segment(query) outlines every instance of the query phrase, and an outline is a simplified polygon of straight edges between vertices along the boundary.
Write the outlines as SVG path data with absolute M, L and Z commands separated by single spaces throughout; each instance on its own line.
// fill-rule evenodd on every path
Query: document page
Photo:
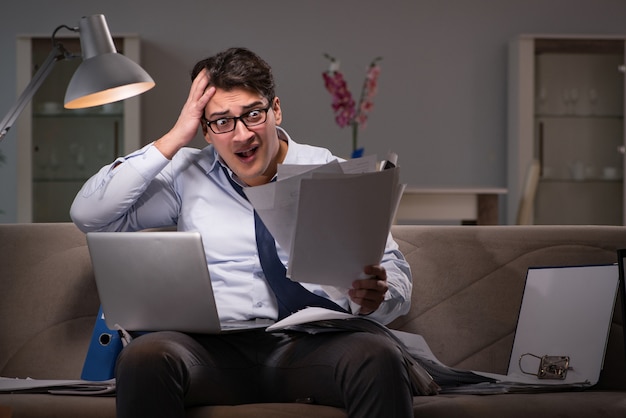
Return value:
M 281 179 L 264 185 L 244 188 L 244 192 L 265 225 L 279 245 L 287 252 L 291 250 L 296 224 L 301 180 L 312 177 L 314 173 L 342 174 L 343 171 L 338 161 L 320 166 L 313 166 L 303 165 L 290 169 L 283 169 L 290 174 Z
M 395 209 L 398 191 L 398 168 L 356 175 L 330 176 L 322 176 L 301 180 L 296 229 L 287 274 L 294 281 L 323 284 L 346 288 L 350 288 L 353 281 L 363 277 L 363 268 L 367 265 L 377 264 L 381 261 Z
M 380 263 L 388 234 L 404 188 L 399 182 L 399 168 L 394 166 L 378 172 L 376 158 L 371 156 L 341 162 L 335 161 L 320 166 L 302 165 L 280 165 L 277 181 L 260 186 L 243 188 L 245 193 L 263 222 L 282 249 L 289 254 L 288 277 L 295 281 L 322 284 L 350 289 L 352 281 L 363 277 L 363 268 L 368 265 Z

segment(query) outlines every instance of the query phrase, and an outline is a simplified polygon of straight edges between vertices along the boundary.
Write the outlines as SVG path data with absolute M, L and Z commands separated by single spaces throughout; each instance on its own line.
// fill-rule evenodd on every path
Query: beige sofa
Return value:
M 586 226 L 394 226 L 393 233 L 412 267 L 414 276 L 413 308 L 408 315 L 395 321 L 392 327 L 423 335 L 438 358 L 450 366 L 505 374 L 513 338 L 526 269 L 530 266 L 550 266 L 610 263 L 616 261 L 616 249 L 626 247 L 626 228 Z M 84 237 L 71 223 L 55 224 L 0 224 L 0 376 L 45 379 L 79 379 L 99 303 Z M 415 417 L 626 417 L 626 372 L 620 310 L 616 310 L 604 367 L 598 386 L 587 391 L 535 394 L 479 395 L 440 395 L 414 398 Z M 0 406 L 9 406 L 15 418 L 38 417 L 114 417 L 114 397 L 67 396 L 34 394 L 0 394 Z M 209 406 L 189 409 L 188 417 L 346 417 L 342 410 L 322 406 L 298 404 L 259 404 L 236 406 Z

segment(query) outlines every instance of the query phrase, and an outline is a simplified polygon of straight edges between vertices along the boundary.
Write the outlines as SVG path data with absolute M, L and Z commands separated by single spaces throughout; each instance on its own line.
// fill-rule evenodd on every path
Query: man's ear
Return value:
M 282 120 L 282 112 L 280 104 L 280 99 L 277 97 L 275 97 L 274 100 L 272 107 L 274 113 L 276 126 L 277 125 L 281 125 L 280 124 Z
M 201 131 L 202 129 L 202 134 L 204 138 L 207 143 L 211 144 L 212 142 L 209 135 L 208 128 L 208 127 L 204 119 L 202 119 L 200 123 Z

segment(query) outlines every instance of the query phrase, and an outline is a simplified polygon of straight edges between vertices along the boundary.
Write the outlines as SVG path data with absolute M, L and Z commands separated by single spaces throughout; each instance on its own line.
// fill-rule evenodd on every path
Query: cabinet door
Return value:
M 542 167 L 535 208 L 535 224 L 622 224 L 623 203 L 622 192 L 623 170 L 622 155 L 619 150 L 623 140 L 623 78 L 618 69 L 624 60 L 622 44 L 590 46 L 586 44 L 569 52 L 568 46 L 563 46 L 564 51 L 549 49 L 543 52 L 540 40 L 536 45 L 536 155 Z
M 624 39 L 544 38 L 525 38 L 519 41 L 524 46 L 518 49 L 516 74 L 527 81 L 524 85 L 513 82 L 510 87 L 514 90 L 511 94 L 519 100 L 511 106 L 519 110 L 516 115 L 527 115 L 516 119 L 514 114 L 510 121 L 509 138 L 509 164 L 517 170 L 509 170 L 510 182 L 519 184 L 530 158 L 540 160 L 541 172 L 534 204 L 534 224 L 596 224 L 619 225 L 624 223 L 624 165 L 623 161 L 624 129 L 624 78 L 619 69 L 624 63 Z M 521 89 L 532 90 L 532 96 L 520 93 Z M 515 205 L 516 200 L 509 200 L 509 204 Z

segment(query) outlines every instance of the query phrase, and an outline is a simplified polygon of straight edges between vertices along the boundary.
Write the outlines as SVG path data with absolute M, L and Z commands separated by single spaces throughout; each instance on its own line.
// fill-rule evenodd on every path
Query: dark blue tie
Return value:
M 342 312 L 346 312 L 346 310 L 330 300 L 321 296 L 315 294 L 307 290 L 299 283 L 292 281 L 286 277 L 286 269 L 279 257 L 277 253 L 275 241 L 271 234 L 264 224 L 255 210 L 254 213 L 256 242 L 261 266 L 267 281 L 275 295 L 277 300 L 279 311 L 279 320 L 306 307 L 321 307 Z M 225 167 L 223 168 L 227 178 L 233 187 L 243 198 L 247 200 L 242 188 L 231 177 Z

